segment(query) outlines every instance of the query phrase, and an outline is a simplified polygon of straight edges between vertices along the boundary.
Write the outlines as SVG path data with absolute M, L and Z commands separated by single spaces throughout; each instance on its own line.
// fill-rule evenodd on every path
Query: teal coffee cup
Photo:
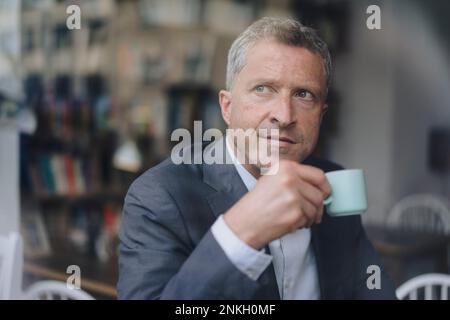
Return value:
M 328 181 L 331 186 L 332 191 L 329 197 L 323 201 L 326 207 L 327 211 L 330 216 L 344 216 L 360 214 L 366 211 L 368 206 L 365 180 L 363 170 L 359 169 L 348 169 L 346 170 L 342 170 L 327 172 L 326 175 Z

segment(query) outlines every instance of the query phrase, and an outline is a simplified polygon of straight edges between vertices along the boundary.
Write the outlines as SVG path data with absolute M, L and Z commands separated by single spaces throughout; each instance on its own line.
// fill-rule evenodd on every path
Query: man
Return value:
M 253 24 L 236 39 L 229 51 L 227 71 L 227 90 L 220 91 L 219 100 L 223 117 L 229 129 L 279 129 L 279 138 L 261 134 L 258 139 L 267 141 L 280 152 L 277 174 L 261 175 L 261 163 L 249 162 L 247 152 L 230 136 L 213 143 L 217 153 L 223 151 L 232 164 L 175 164 L 169 159 L 146 172 L 133 183 L 126 197 L 120 234 L 120 246 L 118 294 L 121 299 L 395 299 L 394 287 L 386 275 L 373 248 L 367 239 L 359 216 L 331 218 L 324 211 L 323 202 L 331 190 L 324 173 L 342 168 L 336 164 L 310 156 L 317 142 L 321 120 L 327 107 L 325 102 L 331 73 L 331 63 L 327 46 L 312 30 L 291 19 L 263 18 Z M 373 265 L 381 267 L 379 286 L 374 288 L 367 281 L 371 274 L 367 268 Z

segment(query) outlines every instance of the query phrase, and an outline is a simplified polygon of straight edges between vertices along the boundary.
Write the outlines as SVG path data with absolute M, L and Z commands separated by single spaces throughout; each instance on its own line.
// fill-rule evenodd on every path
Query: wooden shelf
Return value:
M 113 192 L 97 192 L 81 194 L 41 194 L 36 196 L 36 199 L 41 202 L 56 202 L 63 201 L 67 202 L 90 201 L 103 201 L 107 200 L 118 201 L 123 201 L 127 191 L 117 191 Z
M 43 278 L 65 282 L 68 276 L 67 274 L 59 271 L 59 270 L 41 266 L 41 265 L 35 263 L 29 262 L 25 262 L 24 268 L 24 272 Z M 85 278 L 83 278 L 81 282 L 81 286 L 83 290 L 96 293 L 113 298 L 117 298 L 117 291 L 114 285 Z
M 70 274 L 66 273 L 67 267 L 71 265 L 76 265 L 80 267 L 81 273 L 81 288 L 86 291 L 94 295 L 95 294 L 115 299 L 117 295 L 116 285 L 118 276 L 117 261 L 116 259 L 106 262 L 102 262 L 90 257 L 72 252 L 60 252 L 58 251 L 47 257 L 31 258 L 25 258 L 24 267 L 24 272 L 31 275 L 41 278 L 66 282 Z

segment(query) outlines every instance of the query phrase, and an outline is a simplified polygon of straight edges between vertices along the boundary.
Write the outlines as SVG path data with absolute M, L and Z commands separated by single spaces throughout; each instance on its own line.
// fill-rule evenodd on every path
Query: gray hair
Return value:
M 331 81 L 332 64 L 331 59 L 327 44 L 320 38 L 315 30 L 309 27 L 304 26 L 299 22 L 295 20 L 287 18 L 281 18 L 265 17 L 258 20 L 252 24 L 243 32 L 239 36 L 232 44 L 228 53 L 226 81 L 226 89 L 230 91 L 234 84 L 235 78 L 245 65 L 247 51 L 260 40 L 267 39 L 273 39 L 281 43 L 294 46 L 303 47 L 311 51 L 320 55 L 322 59 L 326 77 L 327 90 Z

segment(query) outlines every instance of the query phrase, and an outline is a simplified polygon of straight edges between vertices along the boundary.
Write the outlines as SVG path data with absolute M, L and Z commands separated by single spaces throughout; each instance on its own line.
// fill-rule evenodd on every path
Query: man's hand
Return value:
M 299 228 L 308 228 L 312 225 L 321 221 L 323 210 L 323 201 L 332 191 L 323 171 L 315 167 L 299 164 L 293 161 L 283 160 L 279 164 L 278 173 L 274 175 L 265 175 L 259 179 L 254 189 L 241 198 L 236 204 L 225 213 L 224 220 L 233 232 L 242 240 L 252 247 L 259 250 L 272 241 Z

